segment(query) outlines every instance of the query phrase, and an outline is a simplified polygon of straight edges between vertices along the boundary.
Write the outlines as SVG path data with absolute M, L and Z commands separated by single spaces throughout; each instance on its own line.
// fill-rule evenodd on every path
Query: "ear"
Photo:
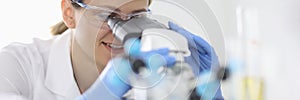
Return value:
M 61 3 L 62 16 L 65 24 L 68 28 L 75 28 L 76 24 L 75 25 L 76 20 L 75 22 L 75 16 L 74 11 L 75 9 L 71 4 L 70 0 L 62 0 Z

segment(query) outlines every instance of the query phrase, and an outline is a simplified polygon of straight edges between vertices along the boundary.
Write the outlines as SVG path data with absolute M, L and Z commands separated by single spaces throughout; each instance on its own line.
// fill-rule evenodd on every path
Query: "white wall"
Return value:
M 37 37 L 46 38 L 50 37 L 49 28 L 52 24 L 53 25 L 60 20 L 61 20 L 60 9 L 60 0 L 3 0 L 2 2 L 1 0 L 0 13 L 1 13 L 0 20 L 0 48 L 7 44 L 11 42 L 17 41 L 20 42 L 28 42 L 30 41 L 32 37 Z
M 219 20 L 225 35 L 227 55 L 229 59 L 233 56 L 239 58 L 244 64 L 245 70 L 238 74 L 240 78 L 246 76 L 256 78 L 254 77 L 259 77 L 263 79 L 263 94 L 265 100 L 296 100 L 300 98 L 300 95 L 296 92 L 300 90 L 300 80 L 296 77 L 300 75 L 300 64 L 299 60 L 300 56 L 299 49 L 300 51 L 300 15 L 299 8 L 300 0 L 206 0 L 209 4 L 217 16 Z M 239 85 L 231 85 L 231 83 L 226 83 L 225 95 L 232 91 Z M 241 82 L 241 80 L 237 80 L 236 82 Z

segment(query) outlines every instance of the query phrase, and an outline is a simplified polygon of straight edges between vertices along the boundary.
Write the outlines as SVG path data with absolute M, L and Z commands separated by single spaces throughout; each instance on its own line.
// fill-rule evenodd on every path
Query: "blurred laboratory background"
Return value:
M 172 19 L 177 23 L 207 40 L 215 47 L 220 59 L 221 65 L 230 68 L 230 77 L 222 82 L 222 88 L 226 100 L 298 100 L 300 96 L 298 92 L 300 89 L 300 79 L 296 79 L 300 74 L 300 0 L 158 0 L 154 0 L 152 7 L 154 14 L 164 16 Z M 49 30 L 51 26 L 55 24 L 61 20 L 60 0 L 3 0 L 0 9 L 1 14 L 0 19 L 0 48 L 12 42 L 30 42 L 33 37 L 47 39 L 52 37 Z M 185 8 L 191 12 L 182 11 L 176 6 L 164 6 L 169 4 L 165 2 L 172 2 L 177 1 L 181 8 Z M 193 17 L 198 17 L 198 21 L 192 21 Z M 162 7 L 160 10 L 154 10 L 157 6 Z M 183 20 L 175 20 L 177 19 L 185 19 Z

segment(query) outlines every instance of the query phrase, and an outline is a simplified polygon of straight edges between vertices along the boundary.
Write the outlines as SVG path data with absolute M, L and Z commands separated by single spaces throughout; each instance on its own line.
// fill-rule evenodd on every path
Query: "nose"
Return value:
M 101 29 L 108 31 L 111 31 L 111 29 L 108 24 L 107 22 L 104 24 L 102 24 Z

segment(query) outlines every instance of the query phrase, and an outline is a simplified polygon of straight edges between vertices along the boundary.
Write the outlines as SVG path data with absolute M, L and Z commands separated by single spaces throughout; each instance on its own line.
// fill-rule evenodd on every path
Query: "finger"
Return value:
M 143 52 L 141 52 L 137 58 L 141 59 L 145 61 L 149 59 L 149 57 L 150 57 L 155 54 L 158 54 L 164 56 L 168 55 L 169 51 L 169 49 L 167 48 L 161 48 L 159 49 L 154 50 Z
M 186 30 L 178 25 L 174 23 L 169 21 L 168 24 L 170 29 L 179 33 L 185 36 L 193 37 L 196 36 L 192 33 Z
M 205 53 L 210 53 L 211 49 L 211 46 L 202 38 L 193 34 L 177 25 L 172 22 L 168 22 L 168 24 L 170 28 L 171 29 L 181 34 L 187 38 L 188 40 L 189 45 L 194 48 L 196 48 L 201 51 L 198 52 Z
M 170 67 L 175 65 L 176 61 L 175 57 L 168 55 L 167 55 L 154 54 L 150 56 L 146 61 L 146 62 L 148 65 L 149 66 L 155 69 L 157 69 L 162 66 L 165 66 Z
M 211 57 L 207 57 L 207 55 L 200 54 L 199 57 L 200 59 L 206 61 L 207 62 L 211 62 L 212 61 Z
M 186 37 L 190 45 L 190 43 L 193 43 L 192 36 L 191 34 L 193 34 L 187 31 L 183 28 L 182 28 L 174 23 L 169 21 L 168 24 L 170 29 Z M 196 46 L 195 44 L 194 46 Z
M 139 39 L 137 38 L 132 38 L 128 40 L 127 40 L 124 45 L 124 47 L 125 53 L 126 53 L 131 56 L 138 56 L 140 52 L 141 45 L 139 44 L 141 44 Z
M 176 32 L 182 35 L 187 39 L 189 47 L 197 48 L 196 42 L 194 41 L 192 33 L 189 32 L 183 29 L 181 29 L 177 31 Z
M 200 62 L 200 67 L 199 65 L 200 69 L 200 73 L 206 71 L 208 71 L 210 69 L 204 66 L 207 66 L 206 63 Z
M 147 65 L 148 68 L 152 70 L 157 71 L 159 68 L 160 67 L 167 64 L 167 62 L 164 56 L 158 54 L 154 54 L 150 56 L 149 57 L 146 61 L 145 59 L 145 61 Z
M 158 49 L 150 51 L 151 52 L 156 53 L 162 55 L 168 55 L 170 51 L 168 48 L 161 48 L 159 49 Z
M 180 27 L 174 23 L 170 21 L 169 20 L 168 25 L 171 30 L 177 31 L 181 29 L 181 27 Z
M 176 62 L 176 61 L 175 57 L 171 56 L 166 56 L 164 57 L 167 62 L 165 66 L 170 67 L 174 66 Z
M 114 94 L 120 97 L 126 93 L 126 91 L 130 89 L 129 83 L 129 79 L 131 70 L 130 65 L 128 60 L 121 58 L 115 58 L 111 60 L 110 61 L 102 72 L 103 74 L 100 75 L 99 78 L 105 81 L 103 81 L 108 87 L 108 88 L 112 89 L 116 89 L 119 91 L 114 91 Z
M 202 54 L 206 54 L 208 52 L 204 51 L 206 50 L 200 47 L 195 46 L 197 47 L 190 47 L 189 50 L 193 53 L 195 53 L 192 55 L 196 54 L 197 55 Z
M 200 52 L 202 53 L 206 53 L 210 54 L 212 49 L 212 47 L 202 38 L 198 36 L 194 36 L 196 37 L 193 37 L 193 41 L 194 40 L 196 45 L 197 45 L 198 48 L 196 49 L 201 49 L 204 50 Z M 203 52 L 204 51 L 206 52 Z

